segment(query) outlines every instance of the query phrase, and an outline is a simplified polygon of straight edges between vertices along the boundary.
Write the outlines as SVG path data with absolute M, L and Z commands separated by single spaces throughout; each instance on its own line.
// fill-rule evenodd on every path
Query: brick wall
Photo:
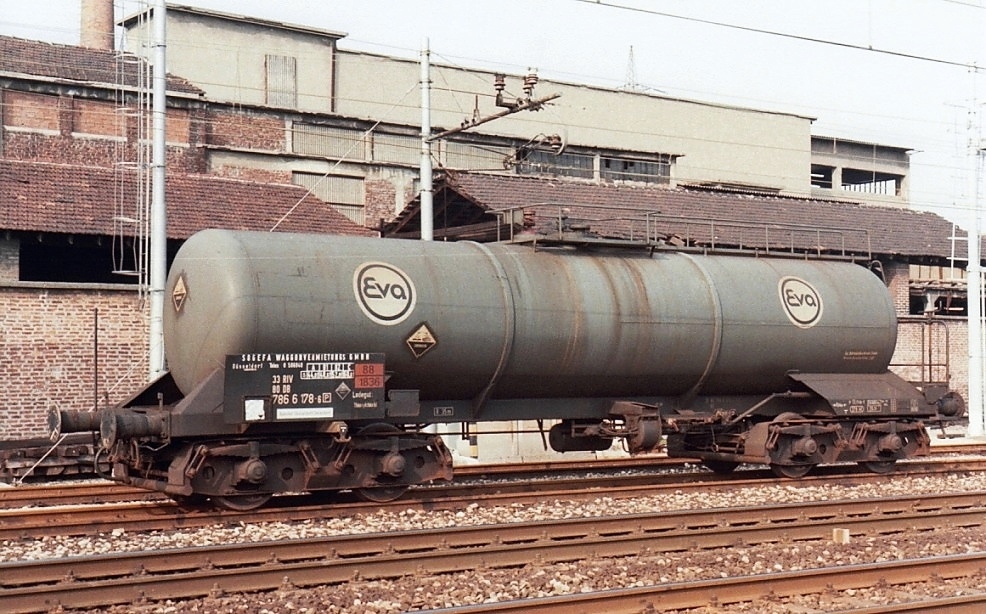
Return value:
M 221 165 L 212 165 L 209 170 L 210 175 L 225 177 L 246 181 L 265 183 L 290 184 L 292 174 L 290 170 L 281 170 L 253 168 L 243 166 Z
M 122 138 L 126 136 L 127 117 L 116 111 L 117 106 L 110 102 L 79 99 L 74 101 L 75 115 L 73 131 L 78 133 Z
M 893 301 L 896 313 L 900 315 L 905 315 L 909 313 L 909 265 L 905 263 L 895 262 L 885 262 L 883 265 L 884 276 Z
M 118 153 L 118 143 L 105 139 L 79 138 L 52 136 L 36 133 L 8 132 L 5 136 L 5 146 L 4 153 L 6 158 L 23 160 L 110 168 L 120 157 Z
M 208 127 L 208 142 L 217 146 L 252 149 L 277 152 L 286 151 L 285 124 L 283 119 L 271 117 L 269 113 L 258 113 L 246 110 L 221 110 L 212 113 Z
M 136 161 L 139 157 L 135 148 L 147 145 L 150 137 L 140 116 L 132 110 L 120 112 L 115 102 L 5 90 L 2 94 L 3 108 L 3 154 L 5 158 L 110 168 L 122 161 Z M 205 142 L 204 136 L 210 121 L 205 110 L 170 108 L 166 114 L 167 167 L 173 172 L 204 172 L 204 153 L 196 146 Z
M 372 228 L 377 228 L 381 219 L 389 221 L 394 218 L 397 195 L 394 182 L 390 180 L 375 180 L 367 179 L 364 183 L 365 198 L 364 205 L 365 225 Z
M 4 113 L 4 125 L 47 131 L 59 131 L 60 127 L 59 106 L 59 96 L 6 90 L 3 95 Z
M 110 101 L 0 89 L 3 104 L 1 116 L 5 127 L 0 143 L 5 158 L 111 168 L 121 162 L 139 160 L 137 147 L 146 145 L 150 137 L 140 116 L 132 110 L 121 112 L 117 104 Z M 287 136 L 285 120 L 268 112 L 247 109 L 193 108 L 171 108 L 167 110 L 166 133 L 166 165 L 171 173 L 205 173 L 251 181 L 291 184 L 293 174 L 287 165 L 276 165 L 264 170 L 253 165 L 220 164 L 209 167 L 207 145 L 276 154 L 290 152 L 291 145 Z M 386 178 L 368 185 L 365 197 L 367 225 L 376 229 L 381 217 L 390 220 L 410 195 L 405 193 L 398 202 L 395 183 Z
M 94 403 L 93 381 L 94 310 L 99 309 L 99 396 L 113 404 L 123 400 L 142 385 L 147 375 L 146 345 L 147 311 L 138 305 L 136 292 L 127 289 L 59 288 L 31 287 L 21 284 L 14 286 L 0 286 L 0 330 L 4 336 L 0 348 L 0 377 L 4 383 L 0 397 L 3 419 L 0 423 L 0 440 L 45 436 L 46 414 L 48 408 L 89 409 Z

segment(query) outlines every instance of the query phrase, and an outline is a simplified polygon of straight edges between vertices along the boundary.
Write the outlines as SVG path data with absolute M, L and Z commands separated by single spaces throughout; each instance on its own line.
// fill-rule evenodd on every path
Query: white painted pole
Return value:
M 972 205 L 972 219 L 968 242 L 967 295 L 968 319 L 969 373 L 968 407 L 969 423 L 967 435 L 971 437 L 984 436 L 984 379 L 982 289 L 982 274 L 980 246 L 981 228 L 978 193 L 979 189 L 979 168 L 980 152 L 976 143 L 970 144 L 969 195 Z
M 429 139 L 431 135 L 430 100 L 430 54 L 429 41 L 427 37 L 423 39 L 420 64 L 421 114 L 421 138 L 420 183 L 420 216 L 421 240 L 428 241 L 433 241 L 433 172 L 431 156 L 431 147 Z
M 166 95 L 167 86 L 166 75 L 166 9 L 165 0 L 155 0 L 152 13 L 153 29 L 152 121 L 152 197 L 150 213 L 150 253 L 149 292 L 150 305 L 149 326 L 149 379 L 155 379 L 165 372 L 163 325 L 164 295 L 167 272 L 167 249 L 165 187 L 165 164 L 166 160 L 165 143 Z

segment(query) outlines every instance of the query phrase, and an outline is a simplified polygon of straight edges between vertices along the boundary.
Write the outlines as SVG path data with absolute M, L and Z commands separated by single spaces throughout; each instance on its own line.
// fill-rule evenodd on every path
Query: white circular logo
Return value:
M 823 308 L 821 297 L 813 286 L 804 280 L 794 277 L 784 277 L 779 282 L 778 288 L 781 304 L 792 323 L 801 328 L 809 328 L 815 325 L 821 317 Z
M 389 264 L 372 262 L 360 265 L 355 271 L 353 281 L 355 295 L 361 309 L 372 321 L 385 325 L 395 325 L 405 320 L 412 312 L 416 303 L 416 293 L 413 283 L 403 271 Z

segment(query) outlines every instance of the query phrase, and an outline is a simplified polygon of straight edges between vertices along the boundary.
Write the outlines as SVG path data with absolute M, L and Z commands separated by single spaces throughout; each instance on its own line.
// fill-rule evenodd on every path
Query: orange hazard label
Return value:
M 382 375 L 380 376 L 356 376 L 354 379 L 354 388 L 357 389 L 380 388 L 384 388 L 384 380 Z

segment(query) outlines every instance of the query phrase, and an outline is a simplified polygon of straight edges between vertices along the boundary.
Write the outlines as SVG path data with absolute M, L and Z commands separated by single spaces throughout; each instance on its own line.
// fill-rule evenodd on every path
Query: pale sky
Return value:
M 391 0 L 181 0 L 182 4 L 347 33 L 339 47 L 416 58 L 424 38 L 428 36 L 434 61 L 469 67 L 495 68 L 518 75 L 533 66 L 546 78 L 616 87 L 626 84 L 633 46 L 633 78 L 638 85 L 664 95 L 816 117 L 812 133 L 913 149 L 911 201 L 956 220 L 971 203 L 969 142 L 986 143 L 969 125 L 972 111 L 982 112 L 986 99 L 986 0 L 599 0 Z M 0 0 L 0 34 L 71 44 L 78 44 L 79 0 Z M 143 3 L 133 0 L 116 0 L 117 17 L 135 12 Z

